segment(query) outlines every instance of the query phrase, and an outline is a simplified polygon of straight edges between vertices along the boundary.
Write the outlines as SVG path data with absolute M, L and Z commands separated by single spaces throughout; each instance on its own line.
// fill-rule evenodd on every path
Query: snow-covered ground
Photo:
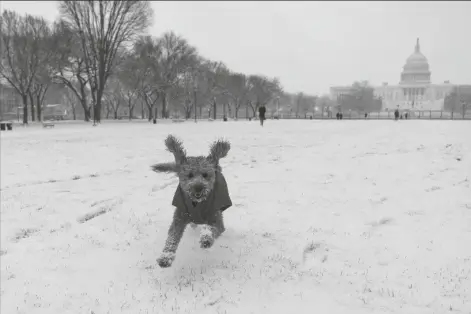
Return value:
M 158 124 L 137 123 L 103 124 L 95 128 L 81 124 L 57 125 L 55 129 L 17 128 L 12 132 L 1 132 L 1 314 L 126 313 L 404 313 L 471 313 L 471 123 L 467 121 L 268 121 L 262 129 L 257 122 L 194 122 Z M 172 160 L 172 155 L 164 150 L 163 140 L 169 132 L 181 137 L 190 155 L 207 154 L 209 144 L 221 134 L 232 142 L 232 150 L 221 162 L 234 206 L 225 212 L 226 233 L 206 252 L 199 247 L 197 231 L 187 228 L 172 268 L 160 269 L 155 262 L 163 247 L 173 210 L 171 200 L 178 182 L 176 176 L 151 172 L 148 167 L 153 163 Z M 85 222 L 86 216 L 97 212 L 105 213 Z

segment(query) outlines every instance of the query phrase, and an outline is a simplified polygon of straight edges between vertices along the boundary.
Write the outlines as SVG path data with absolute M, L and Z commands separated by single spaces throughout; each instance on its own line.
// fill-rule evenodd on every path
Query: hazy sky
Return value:
M 155 20 L 150 33 L 157 36 L 169 29 L 184 37 L 206 57 L 224 62 L 233 70 L 251 74 L 262 74 L 279 77 L 286 91 L 293 92 L 302 91 L 315 94 L 328 93 L 330 85 L 349 85 L 356 80 L 367 80 L 374 84 L 388 83 L 397 85 L 404 62 L 414 49 L 416 38 L 420 37 L 421 49 L 429 61 L 433 83 L 439 83 L 449 79 L 452 83 L 471 84 L 471 2 L 304 2 L 172 2 L 154 2 Z M 11 9 L 19 12 L 40 15 L 52 21 L 58 14 L 56 3 L 52 1 L 0 1 L 1 9 Z

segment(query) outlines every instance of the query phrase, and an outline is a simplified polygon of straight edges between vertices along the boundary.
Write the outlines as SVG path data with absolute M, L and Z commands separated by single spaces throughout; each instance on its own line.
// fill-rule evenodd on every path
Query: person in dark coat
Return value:
M 395 120 L 397 121 L 399 118 L 399 111 L 397 108 L 394 113 Z
M 265 115 L 266 111 L 266 107 L 263 105 L 261 106 L 260 106 L 258 110 L 259 112 L 259 117 L 261 126 L 263 127 L 264 121 L 266 119 Z

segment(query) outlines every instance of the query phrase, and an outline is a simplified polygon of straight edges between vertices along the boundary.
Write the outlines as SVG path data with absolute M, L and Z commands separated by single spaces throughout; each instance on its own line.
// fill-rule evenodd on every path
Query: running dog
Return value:
M 225 230 L 223 219 L 223 211 L 232 206 L 226 182 L 219 164 L 220 159 L 226 157 L 230 149 L 230 142 L 223 140 L 217 140 L 210 147 L 209 156 L 187 156 L 182 141 L 169 134 L 165 141 L 165 145 L 168 151 L 174 155 L 175 162 L 169 163 L 161 163 L 151 166 L 152 170 L 156 172 L 172 172 L 178 175 L 179 183 L 171 204 L 176 207 L 174 213 L 172 222 L 168 231 L 168 236 L 163 251 L 157 261 L 161 268 L 170 267 L 174 261 L 177 249 L 187 225 L 191 224 L 194 228 L 198 225 L 202 225 L 200 237 L 200 248 L 210 248 L 214 242 Z

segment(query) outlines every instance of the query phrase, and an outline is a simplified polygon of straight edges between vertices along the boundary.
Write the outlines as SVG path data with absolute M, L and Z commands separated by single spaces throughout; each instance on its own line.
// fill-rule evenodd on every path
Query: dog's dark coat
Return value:
M 226 181 L 223 175 L 218 171 L 216 171 L 216 178 L 213 189 L 206 199 L 203 201 L 194 205 L 185 193 L 184 193 L 179 184 L 173 198 L 172 205 L 180 209 L 184 210 L 189 217 L 190 221 L 196 224 L 214 224 L 215 222 L 217 211 L 223 211 L 232 206 L 232 203 L 230 198 Z

